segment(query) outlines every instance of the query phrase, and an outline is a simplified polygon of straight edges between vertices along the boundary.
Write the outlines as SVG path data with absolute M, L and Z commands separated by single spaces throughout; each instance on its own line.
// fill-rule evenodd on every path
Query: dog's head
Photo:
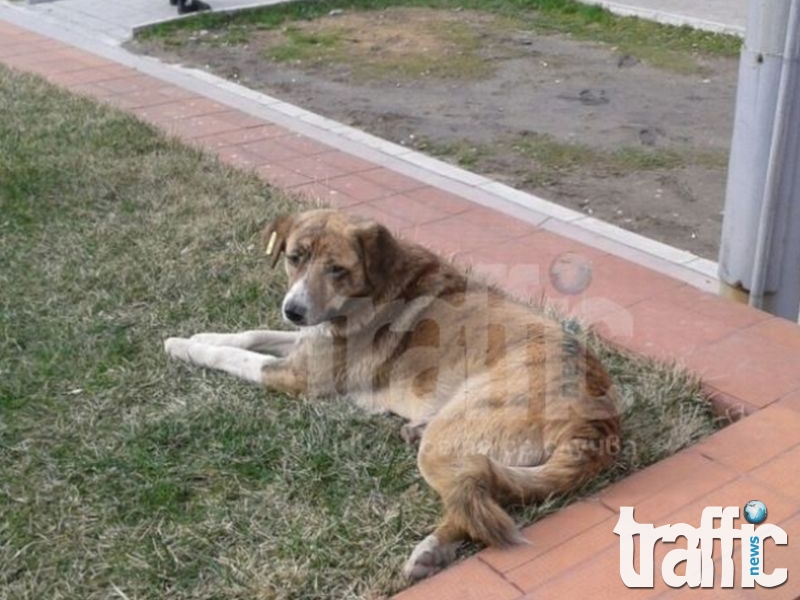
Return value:
M 289 280 L 289 287 L 282 304 L 283 317 L 289 322 L 301 326 L 311 326 L 350 316 L 364 308 L 364 303 L 383 296 L 398 268 L 400 254 L 397 242 L 384 226 L 368 220 L 350 216 L 333 210 L 314 210 L 298 214 L 279 217 L 264 229 L 263 236 L 268 256 L 274 268 L 282 253 L 285 257 L 285 267 Z

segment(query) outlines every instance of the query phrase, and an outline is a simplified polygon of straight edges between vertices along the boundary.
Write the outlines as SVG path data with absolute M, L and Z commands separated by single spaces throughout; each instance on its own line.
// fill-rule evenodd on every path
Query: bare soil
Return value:
M 518 20 L 472 11 L 451 11 L 415 8 L 393 8 L 388 10 L 337 14 L 276 29 L 250 27 L 200 32 L 179 31 L 168 37 L 132 42 L 133 49 L 205 69 L 385 138 L 433 154 L 558 203 L 709 258 L 717 258 L 738 65 L 735 59 L 695 56 L 696 69 L 659 69 L 605 44 L 575 40 L 565 35 L 542 35 Z

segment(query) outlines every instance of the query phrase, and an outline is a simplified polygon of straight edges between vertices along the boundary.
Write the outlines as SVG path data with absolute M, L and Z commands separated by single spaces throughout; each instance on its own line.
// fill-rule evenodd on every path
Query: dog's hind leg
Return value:
M 407 423 L 402 426 L 400 430 L 400 436 L 406 444 L 413 446 L 419 443 L 428 424 L 427 420 L 423 421 L 416 421 Z
M 435 531 L 416 546 L 406 563 L 403 570 L 405 575 L 413 581 L 430 576 L 445 567 L 454 560 L 456 551 L 462 542 L 470 538 L 486 541 L 481 535 L 477 535 L 468 519 L 460 510 L 454 509 L 452 498 L 460 494 L 459 486 L 463 469 L 472 469 L 472 462 L 480 462 L 482 457 L 460 457 L 454 454 L 452 448 L 444 447 L 424 435 L 421 445 L 418 460 L 420 471 L 427 482 L 442 498 L 445 508 L 444 518 Z M 471 507 L 476 513 L 483 513 L 492 500 L 479 493 Z M 495 505 L 488 509 L 496 508 L 500 514 L 496 516 L 506 519 L 499 525 L 516 530 L 510 518 L 499 506 Z
M 406 577 L 415 581 L 431 576 L 454 561 L 459 547 L 467 538 L 467 532 L 446 516 L 433 533 L 420 542 L 414 549 L 403 567 L 403 572 Z
M 301 335 L 296 331 L 258 330 L 251 330 L 237 333 L 200 333 L 192 336 L 189 341 L 214 346 L 221 346 L 255 351 L 280 356 L 287 356 Z
M 474 453 L 464 454 L 463 440 L 437 436 L 437 425 L 441 428 L 441 423 L 434 420 L 429 426 L 422 439 L 418 459 L 420 471 L 426 481 L 441 496 L 445 510 L 444 519 L 437 529 L 415 548 L 405 565 L 404 572 L 410 579 L 419 579 L 433 574 L 451 562 L 460 543 L 469 538 L 491 545 L 508 546 L 524 541 L 513 520 L 498 502 L 499 490 L 495 489 L 495 463 L 487 456 Z

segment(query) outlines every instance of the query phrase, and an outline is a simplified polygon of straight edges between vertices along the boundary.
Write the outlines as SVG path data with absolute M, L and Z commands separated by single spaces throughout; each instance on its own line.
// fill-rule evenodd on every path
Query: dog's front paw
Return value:
M 430 535 L 416 546 L 403 568 L 404 575 L 414 582 L 429 577 L 442 569 L 455 559 L 455 545 L 449 544 L 441 544 L 435 535 Z
M 164 340 L 164 349 L 169 357 L 187 362 L 192 362 L 189 350 L 191 343 L 190 339 L 176 337 L 172 337 Z
M 231 346 L 236 336 L 231 334 L 211 333 L 199 333 L 192 335 L 189 339 L 191 342 L 215 346 Z

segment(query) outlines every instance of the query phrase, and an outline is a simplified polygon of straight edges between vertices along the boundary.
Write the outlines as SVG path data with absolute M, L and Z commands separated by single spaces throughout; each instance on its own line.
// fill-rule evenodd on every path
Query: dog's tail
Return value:
M 448 518 L 456 525 L 468 533 L 470 537 L 488 545 L 507 546 L 525 542 L 513 520 L 501 506 L 500 502 L 523 503 L 545 498 L 552 494 L 562 493 L 576 488 L 599 471 L 603 466 L 582 453 L 575 453 L 566 446 L 556 450 L 546 463 L 528 467 L 502 465 L 484 455 L 473 455 L 462 461 L 452 486 L 444 501 Z

